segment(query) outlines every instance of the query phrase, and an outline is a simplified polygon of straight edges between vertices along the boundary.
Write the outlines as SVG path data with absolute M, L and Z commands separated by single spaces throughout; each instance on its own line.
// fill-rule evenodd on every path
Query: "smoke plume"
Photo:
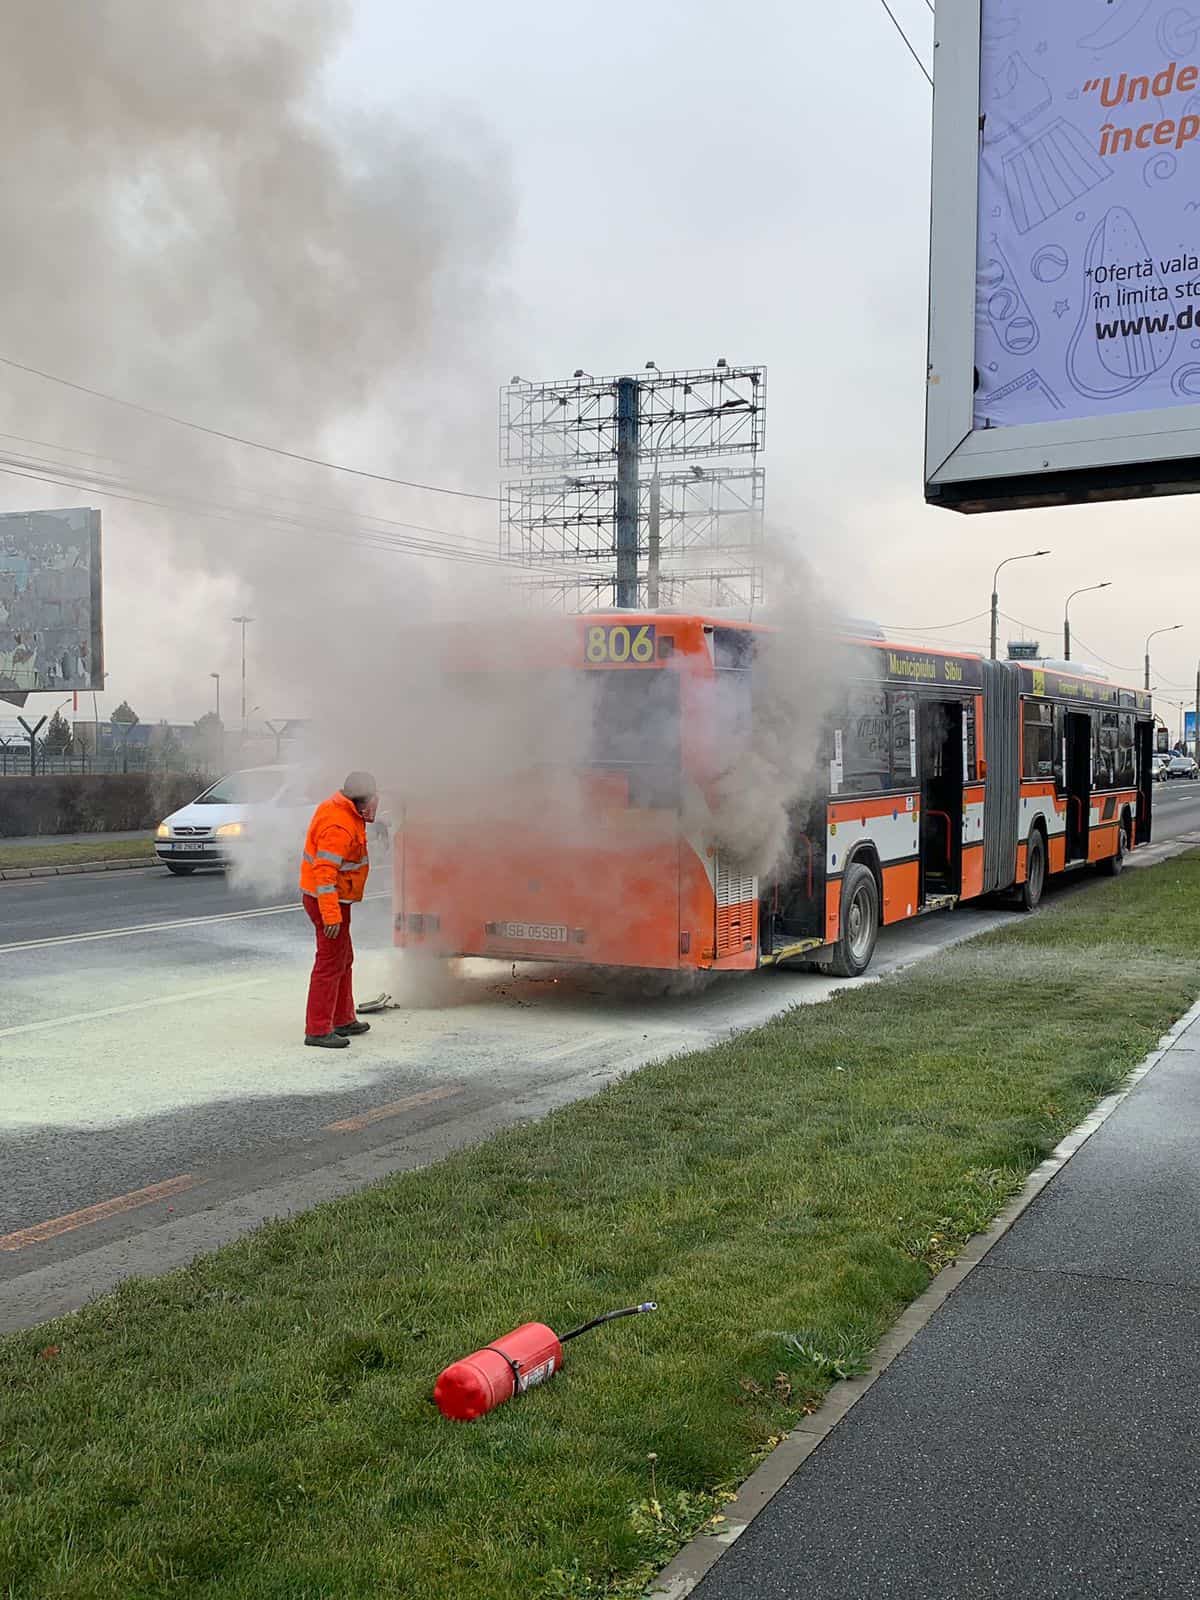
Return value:
M 456 446 L 464 431 L 491 444 L 494 388 L 487 333 L 498 315 L 497 279 L 513 209 L 503 160 L 487 135 L 450 107 L 435 128 L 331 104 L 323 79 L 349 29 L 350 8 L 337 0 L 187 0 L 13 0 L 0 20 L 0 190 L 9 222 L 0 267 L 6 329 L 0 355 L 226 432 L 404 477 L 490 488 L 495 463 L 463 458 Z M 261 716 L 301 715 L 312 687 L 338 681 L 342 700 L 367 684 L 358 629 L 368 620 L 379 635 L 424 610 L 422 566 L 396 544 L 419 536 L 394 526 L 399 521 L 494 539 L 494 507 L 377 485 L 283 461 L 0 367 L 0 427 L 36 445 L 1 439 L 6 467 L 79 485 L 72 490 L 6 476 L 8 504 L 98 503 L 88 487 L 105 487 L 108 650 L 113 690 L 193 704 L 208 691 L 207 672 L 233 653 L 228 613 L 247 608 L 257 619 L 250 643 Z

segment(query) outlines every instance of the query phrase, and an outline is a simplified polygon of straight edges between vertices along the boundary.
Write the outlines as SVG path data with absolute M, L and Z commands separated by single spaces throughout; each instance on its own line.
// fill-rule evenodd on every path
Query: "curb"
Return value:
M 1161 1038 L 1157 1047 L 1130 1073 L 1122 1089 L 1102 1100 L 1093 1113 L 1070 1132 L 1027 1180 L 1020 1194 L 999 1214 L 989 1229 L 970 1240 L 958 1258 L 940 1272 L 923 1294 L 910 1305 L 876 1347 L 868 1372 L 861 1377 L 834 1384 L 818 1411 L 800 1423 L 753 1472 L 722 1514 L 720 1531 L 700 1534 L 688 1543 L 645 1592 L 645 1600 L 685 1600 L 758 1515 L 928 1323 L 939 1308 L 986 1256 L 1083 1145 L 1095 1134 L 1200 1016 L 1199 1000 Z
M 140 870 L 163 865 L 156 856 L 149 859 L 136 858 L 68 864 L 56 866 L 41 866 L 26 868 L 12 868 L 0 870 L 0 881 L 6 881 L 122 870 Z

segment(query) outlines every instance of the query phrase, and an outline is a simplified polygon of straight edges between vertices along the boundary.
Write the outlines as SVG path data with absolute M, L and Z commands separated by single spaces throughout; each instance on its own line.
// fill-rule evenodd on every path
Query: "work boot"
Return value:
M 370 1023 L 362 1020 L 356 1020 L 351 1023 L 339 1026 L 334 1029 L 335 1034 L 345 1037 L 362 1035 L 370 1031 Z
M 306 1046 L 338 1049 L 348 1047 L 349 1040 L 336 1031 L 323 1035 L 306 1035 L 304 1042 Z

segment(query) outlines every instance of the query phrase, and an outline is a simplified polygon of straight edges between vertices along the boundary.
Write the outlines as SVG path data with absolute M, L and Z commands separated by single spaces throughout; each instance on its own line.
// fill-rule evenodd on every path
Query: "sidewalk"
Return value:
M 1200 1382 L 1200 1020 L 1192 1020 L 1114 1113 L 1059 1172 L 694 1589 L 681 1577 L 665 1592 L 710 1600 L 971 1600 L 1123 1600 L 1150 1595 L 1162 1600 L 1200 1596 Z

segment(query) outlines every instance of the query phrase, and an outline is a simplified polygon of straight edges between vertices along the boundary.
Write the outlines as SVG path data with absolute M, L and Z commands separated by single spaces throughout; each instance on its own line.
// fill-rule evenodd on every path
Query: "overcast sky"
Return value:
M 1077 657 L 1093 652 L 1139 673 L 1145 633 L 1178 620 L 1187 627 L 1155 645 L 1156 680 L 1180 699 L 1195 680 L 1200 620 L 1193 621 L 1192 500 L 966 519 L 922 504 L 930 90 L 876 0 L 819 6 L 797 1 L 579 0 L 568 6 L 541 0 L 356 0 L 344 27 L 325 0 L 276 0 L 263 11 L 324 19 L 310 105 L 353 164 L 358 139 L 378 169 L 380 125 L 403 129 L 406 162 L 431 176 L 396 186 L 390 226 L 431 242 L 420 270 L 421 317 L 389 343 L 378 306 L 370 337 L 387 369 L 355 416 L 310 419 L 288 390 L 319 384 L 320 363 L 291 379 L 286 341 L 310 338 L 304 319 L 272 318 L 252 364 L 223 350 L 219 364 L 187 334 L 189 305 L 209 317 L 221 270 L 219 249 L 173 295 L 171 332 L 135 362 L 101 327 L 109 304 L 76 289 L 69 340 L 53 329 L 53 307 L 21 287 L 0 354 L 212 425 L 388 474 L 496 491 L 496 386 L 514 372 L 533 377 L 707 364 L 720 355 L 769 367 L 768 516 L 773 534 L 796 542 L 845 611 L 916 629 L 979 618 L 938 638 L 985 647 L 991 570 L 1000 557 L 1049 545 L 1054 555 L 1004 574 L 1002 609 L 1032 624 L 1048 653 L 1059 653 L 1064 594 L 1107 578 L 1114 589 L 1076 602 Z M 209 522 L 201 539 L 181 515 L 0 476 L 0 508 L 89 503 L 105 511 L 109 704 L 128 697 L 143 716 L 191 720 L 211 704 L 209 672 L 236 673 L 235 611 L 249 605 L 256 618 L 252 698 L 267 716 L 301 711 L 297 658 L 346 645 L 338 583 L 327 578 L 352 557 L 284 539 Z M 118 453 L 101 402 L 59 396 L 7 372 L 4 428 L 68 446 Z M 344 482 L 156 432 L 154 449 L 193 453 L 210 494 L 270 482 L 272 492 L 341 503 Z M 495 507 L 378 487 L 354 503 L 379 515 L 491 541 Z M 410 558 L 371 556 L 372 603 L 386 609 L 420 587 Z M 332 633 L 299 632 L 285 665 L 279 639 L 300 582 L 317 591 Z M 920 54 L 930 60 L 932 20 L 924 0 L 895 0 Z M 305 310 L 351 328 L 360 289 Z M 224 161 L 237 160 L 237 107 L 230 125 L 188 155 L 225 143 Z M 37 28 L 43 0 L 20 0 L 15 26 Z M 144 0 L 98 0 L 98 14 L 137 11 Z M 27 150 L 0 158 L 8 188 Z M 197 9 L 220 15 L 227 0 L 206 0 Z

